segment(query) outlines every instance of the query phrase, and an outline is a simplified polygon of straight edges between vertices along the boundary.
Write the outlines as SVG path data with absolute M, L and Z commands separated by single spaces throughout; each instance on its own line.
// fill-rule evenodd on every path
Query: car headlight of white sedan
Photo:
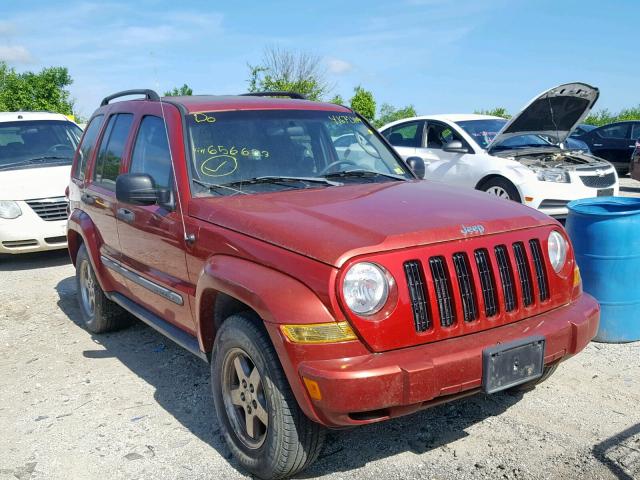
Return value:
M 542 168 L 540 169 L 532 169 L 536 175 L 538 180 L 542 181 L 560 183 L 570 183 L 570 178 L 569 174 L 565 170 L 554 168 Z
M 5 200 L 0 200 L 0 218 L 7 219 L 14 219 L 20 216 L 22 212 L 19 206 L 15 201 Z

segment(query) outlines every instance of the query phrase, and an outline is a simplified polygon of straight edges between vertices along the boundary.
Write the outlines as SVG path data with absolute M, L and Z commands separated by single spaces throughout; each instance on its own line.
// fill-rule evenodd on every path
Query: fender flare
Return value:
M 273 324 L 290 323 L 306 324 L 311 323 L 334 322 L 334 318 L 326 306 L 312 290 L 297 280 L 279 271 L 241 258 L 225 255 L 214 255 L 207 260 L 197 282 L 196 291 L 196 319 L 201 347 L 208 351 L 215 335 L 213 330 L 209 331 L 213 326 L 213 308 L 215 304 L 215 298 L 218 293 L 223 293 L 251 307 L 264 322 Z M 295 303 L 290 302 L 292 298 L 296 299 Z
M 232 256 L 217 255 L 208 259 L 200 275 L 196 290 L 196 327 L 201 350 L 208 353 L 212 350 L 215 337 L 214 313 L 217 295 L 223 293 L 249 306 L 259 315 L 270 338 L 293 393 L 305 414 L 313 420 L 320 421 L 304 386 L 298 370 L 291 362 L 279 324 L 286 323 L 319 323 L 336 321 L 328 309 L 315 293 L 304 284 L 277 270 Z
M 102 245 L 102 239 L 95 225 L 88 214 L 76 208 L 71 214 L 68 220 L 67 225 L 68 248 L 72 262 L 75 266 L 78 251 L 82 242 L 85 246 L 97 279 L 99 284 L 103 291 L 110 291 L 114 290 L 113 286 L 104 272 L 104 268 L 100 259 L 100 245 Z

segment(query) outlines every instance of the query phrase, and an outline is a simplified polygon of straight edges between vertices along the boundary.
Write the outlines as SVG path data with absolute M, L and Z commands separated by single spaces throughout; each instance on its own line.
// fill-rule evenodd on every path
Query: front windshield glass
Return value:
M 463 128 L 482 149 L 486 149 L 487 145 L 492 141 L 507 122 L 505 119 L 485 119 L 481 120 L 475 120 L 461 121 L 455 122 L 462 128 Z
M 374 131 L 367 126 L 354 114 L 331 111 L 257 110 L 252 111 L 200 112 L 187 115 L 191 156 L 191 170 L 192 178 L 202 194 L 224 195 L 242 193 L 252 193 L 297 188 L 318 188 L 355 183 L 393 181 L 413 178 L 405 166 L 399 162 Z
M 69 121 L 47 120 L 27 120 L 23 121 L 7 122 L 0 123 L 0 170 L 31 168 L 42 166 L 63 165 L 70 165 L 81 134 L 81 129 Z
M 487 119 L 483 120 L 472 120 L 455 122 L 472 137 L 481 148 L 485 149 L 494 139 L 507 122 L 505 119 Z M 492 146 L 492 149 L 500 150 L 526 148 L 545 147 L 552 146 L 553 138 L 545 138 L 539 135 L 531 134 L 524 134 L 509 138 L 497 144 Z

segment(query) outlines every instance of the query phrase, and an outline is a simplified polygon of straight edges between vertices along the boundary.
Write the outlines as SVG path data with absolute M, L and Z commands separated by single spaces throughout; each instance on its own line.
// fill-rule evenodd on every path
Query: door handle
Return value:
M 602 144 L 595 144 L 594 142 L 593 146 L 596 147 L 600 147 L 604 145 Z
M 89 194 L 85 193 L 84 192 L 81 196 L 81 201 L 86 204 L 91 205 L 95 204 L 95 197 Z
M 121 208 L 120 207 L 117 211 L 117 218 L 127 223 L 132 223 L 135 219 L 135 213 L 127 209 Z

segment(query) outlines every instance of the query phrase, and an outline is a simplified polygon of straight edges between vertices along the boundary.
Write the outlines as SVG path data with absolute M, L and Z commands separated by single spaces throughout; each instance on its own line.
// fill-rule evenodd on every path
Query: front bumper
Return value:
M 46 221 L 41 218 L 23 201 L 17 201 L 23 214 L 14 219 L 0 219 L 0 254 L 15 254 L 60 249 L 67 248 L 66 232 L 67 226 L 67 220 Z
M 584 184 L 579 176 L 590 175 L 590 172 L 575 173 L 577 172 L 570 172 L 571 183 L 559 183 L 534 180 L 518 185 L 519 192 L 524 204 L 540 211 L 552 217 L 566 217 L 568 213 L 568 209 L 566 205 L 571 201 L 586 198 L 598 197 L 598 190 L 613 189 L 612 195 L 619 195 L 619 182 L 617 178 L 614 184 L 606 187 L 589 187 Z M 606 172 L 609 173 L 614 170 L 612 168 Z M 530 198 L 533 200 L 526 200 Z
M 541 334 L 546 338 L 545 364 L 554 363 L 575 354 L 584 348 L 595 335 L 599 324 L 599 305 L 591 296 L 584 294 L 578 300 L 556 310 L 507 325 L 478 333 L 400 350 L 354 357 L 323 360 L 306 360 L 303 354 L 298 365 L 299 375 L 317 382 L 322 393 L 322 400 L 310 400 L 314 416 L 325 425 L 335 427 L 370 423 L 410 413 L 446 401 L 477 392 L 482 383 L 482 353 L 485 348 L 498 344 Z

